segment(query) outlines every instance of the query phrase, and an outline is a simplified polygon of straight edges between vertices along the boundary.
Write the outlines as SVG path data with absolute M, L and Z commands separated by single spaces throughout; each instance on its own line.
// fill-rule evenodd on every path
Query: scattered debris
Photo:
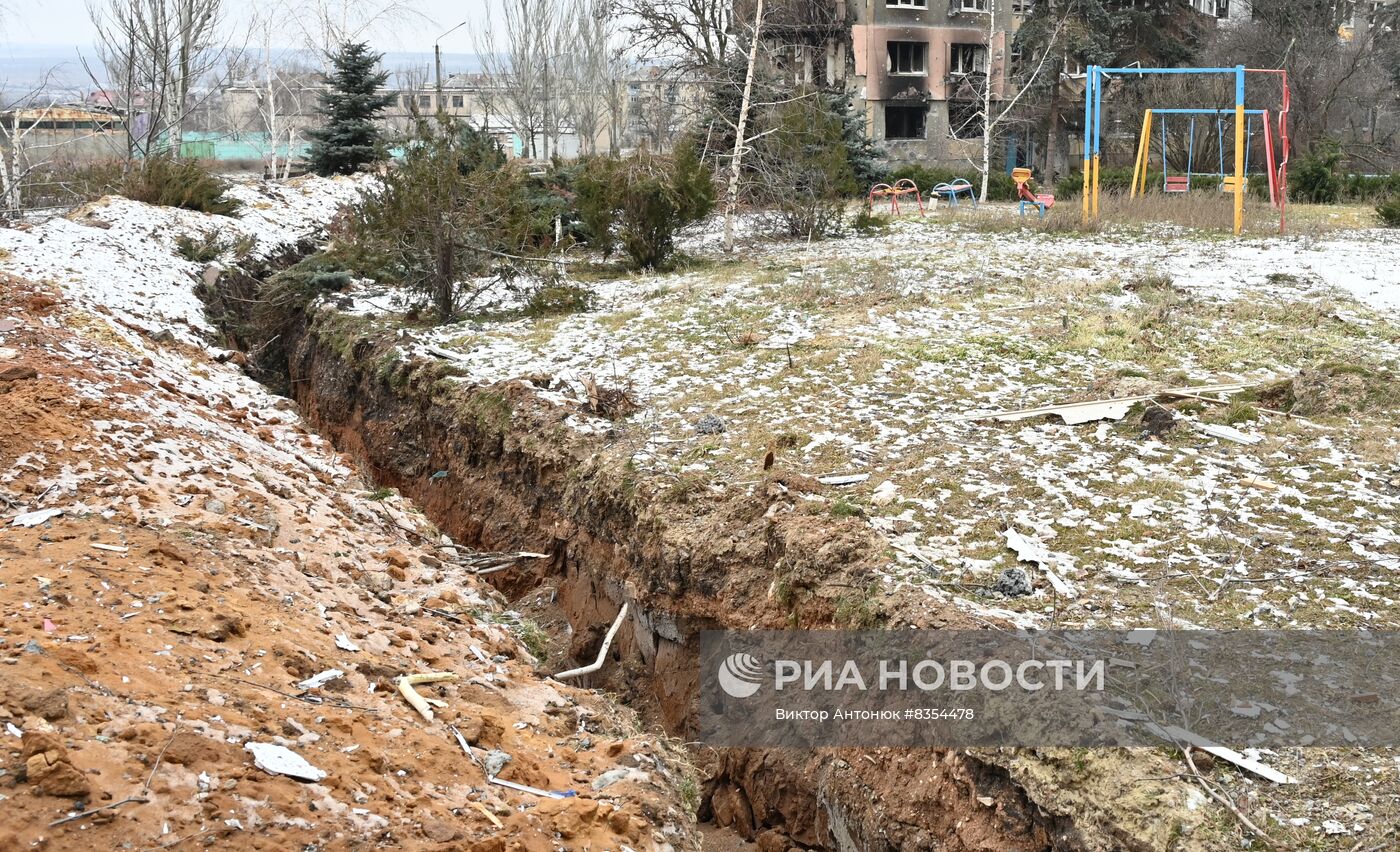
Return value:
M 346 633 L 339 633 L 334 637 L 334 641 L 337 648 L 349 652 L 358 652 L 362 649 L 350 639 Z
M 491 776 L 488 776 L 488 782 L 494 784 L 518 791 L 554 799 L 562 799 L 575 797 L 577 793 L 570 791 L 557 792 L 549 791 Z
M 1007 597 L 1020 597 L 1030 595 L 1033 589 L 1029 577 L 1025 571 L 1018 567 L 1009 567 L 1002 571 L 992 587 L 993 591 L 997 592 Z
M 955 418 L 959 420 L 981 420 L 992 419 L 1002 422 L 1013 422 L 1048 415 L 1057 415 L 1069 426 L 1104 419 L 1121 420 L 1135 404 L 1162 398 L 1192 398 L 1204 393 L 1235 393 L 1252 386 L 1251 384 L 1222 384 L 1217 385 L 1183 388 L 1164 389 L 1155 393 L 1060 404 L 1027 409 L 992 412 L 976 412 Z
M 470 804 L 486 817 L 496 828 L 503 828 L 503 823 L 495 815 L 481 803 L 473 800 Z
M 26 527 L 35 527 L 63 514 L 66 509 L 58 508 L 51 508 L 24 513 L 14 517 L 11 521 L 11 526 Z
M 344 671 L 337 669 L 328 669 L 302 681 L 297 684 L 300 689 L 305 690 L 316 689 L 331 681 L 344 676 Z
M 1192 421 L 1193 428 L 1202 433 L 1210 436 L 1246 445 L 1258 444 L 1264 440 L 1263 436 L 1247 434 L 1233 427 L 1221 424 L 1212 424 Z
M 422 696 L 412 687 L 416 684 L 450 681 L 458 680 L 458 675 L 453 672 L 436 672 L 405 675 L 400 677 L 397 682 L 398 691 L 420 714 L 425 720 L 430 722 L 434 720 L 434 714 L 429 704 L 444 706 L 442 702 Z
M 599 384 L 593 376 L 583 376 L 581 380 L 586 397 L 585 407 L 591 413 L 609 420 L 617 419 L 638 410 L 640 406 L 634 397 L 634 386 L 630 381 L 620 388 L 610 387 Z
M 697 433 L 703 435 L 712 435 L 721 434 L 726 431 L 726 426 L 723 420 L 714 414 L 706 414 L 694 423 L 694 428 Z
M 867 480 L 871 477 L 869 473 L 859 473 L 857 474 L 835 474 L 816 477 L 817 481 L 825 485 L 838 486 L 843 486 L 857 484 Z
M 312 765 L 299 755 L 282 746 L 271 743 L 247 742 L 244 748 L 253 754 L 255 766 L 272 774 L 284 775 L 299 780 L 317 783 L 326 777 L 328 773 Z
M 1007 546 L 1017 554 L 1019 560 L 1036 564 L 1040 567 L 1052 587 L 1058 595 L 1072 599 L 1078 596 L 1078 590 L 1056 572 L 1057 559 L 1042 542 L 1022 535 L 1013 528 L 1008 528 L 1003 534 L 1007 542 Z
M 898 498 L 899 490 L 897 486 L 890 480 L 885 480 L 879 485 L 874 490 L 871 497 L 871 502 L 876 505 L 887 505 L 893 502 Z
M 513 759 L 511 755 L 499 749 L 493 749 L 487 752 L 483 762 L 483 766 L 488 777 L 494 777 L 500 773 L 506 764 Z

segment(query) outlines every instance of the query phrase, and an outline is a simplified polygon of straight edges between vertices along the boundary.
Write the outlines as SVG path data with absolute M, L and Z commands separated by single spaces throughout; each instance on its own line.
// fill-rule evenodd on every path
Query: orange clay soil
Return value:
M 12 278 L 0 290 L 0 742 L 0 848 L 99 849 L 301 849 L 422 848 L 500 850 L 697 848 L 693 821 L 679 791 L 694 786 L 682 757 L 666 743 L 639 734 L 631 715 L 589 693 L 543 679 L 514 635 L 498 623 L 500 596 L 461 567 L 432 526 L 396 498 L 373 500 L 347 464 L 301 425 L 286 403 L 200 352 L 159 347 Z M 254 767 L 249 742 L 281 744 L 327 774 L 317 784 Z M 450 670 L 459 679 L 418 689 L 442 703 L 432 723 L 420 717 L 394 689 L 399 674 Z M 480 761 L 494 748 L 510 755 L 500 778 L 576 797 L 548 799 L 487 783 L 485 770 L 463 752 L 448 725 L 455 725 Z M 12 524 L 21 513 L 53 508 L 65 511 L 31 527 Z M 345 674 L 306 690 L 298 683 L 330 668 Z

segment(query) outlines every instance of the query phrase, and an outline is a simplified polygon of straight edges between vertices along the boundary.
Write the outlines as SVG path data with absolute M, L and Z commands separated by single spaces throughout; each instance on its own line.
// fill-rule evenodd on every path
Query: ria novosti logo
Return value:
M 962 659 L 945 660 L 925 659 L 913 661 L 901 659 L 878 659 L 877 665 L 860 661 L 776 659 L 766 665 L 748 652 L 735 652 L 725 657 L 718 666 L 717 679 L 723 691 L 731 697 L 744 700 L 755 695 L 771 675 L 773 692 L 951 692 L 1020 690 L 1029 693 L 1041 691 L 1105 691 L 1106 660 L 1059 659 L 1006 661 L 997 659 L 982 661 Z
M 753 696 L 760 689 L 764 676 L 764 670 L 760 661 L 750 654 L 739 652 L 730 655 L 723 660 L 718 668 L 717 679 L 723 691 L 733 698 L 741 699 Z

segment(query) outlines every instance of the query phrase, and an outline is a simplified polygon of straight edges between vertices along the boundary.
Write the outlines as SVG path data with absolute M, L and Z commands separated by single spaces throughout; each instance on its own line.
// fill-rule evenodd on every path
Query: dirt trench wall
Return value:
M 527 381 L 476 387 L 454 378 L 446 361 L 407 362 L 352 319 L 321 311 L 289 350 L 290 387 L 305 416 L 378 483 L 397 488 L 458 542 L 487 550 L 527 550 L 550 554 L 530 568 L 500 575 L 503 592 L 518 596 L 550 574 L 558 589 L 557 602 L 577 636 L 611 622 L 625 600 L 632 608 L 599 680 L 586 683 L 622 694 L 678 736 L 691 730 L 697 685 L 691 639 L 698 630 L 833 626 L 838 594 L 866 586 L 882 548 L 862 522 L 767 511 L 784 489 L 780 471 L 751 496 L 676 506 L 661 500 L 629 475 L 624 455 L 608 451 L 614 437 L 585 436 L 563 424 L 570 412 L 540 399 Z M 702 795 L 701 814 L 771 848 L 914 850 L 1155 849 L 1174 827 L 1158 813 L 1146 813 L 1126 827 L 1110 816 L 1114 795 L 1070 795 L 1043 766 L 1034 801 L 998 757 L 939 750 L 832 750 L 820 752 L 734 749 L 701 756 L 711 777 Z M 940 608 L 889 599 L 882 604 L 905 622 L 927 627 L 969 627 L 966 617 Z M 790 591 L 782 596 L 771 592 L 778 577 Z

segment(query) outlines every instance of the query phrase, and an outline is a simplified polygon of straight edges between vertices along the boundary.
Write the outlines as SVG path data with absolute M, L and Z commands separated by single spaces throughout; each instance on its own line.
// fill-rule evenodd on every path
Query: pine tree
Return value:
M 371 53 L 366 43 L 345 42 L 330 59 L 334 69 L 328 78 L 329 89 L 320 96 L 319 110 L 326 119 L 325 126 L 311 131 L 310 167 L 319 175 L 350 174 L 369 163 L 383 159 L 385 155 L 375 117 L 393 102 L 395 95 L 378 92 L 388 78 L 387 72 L 377 70 L 382 54 Z

